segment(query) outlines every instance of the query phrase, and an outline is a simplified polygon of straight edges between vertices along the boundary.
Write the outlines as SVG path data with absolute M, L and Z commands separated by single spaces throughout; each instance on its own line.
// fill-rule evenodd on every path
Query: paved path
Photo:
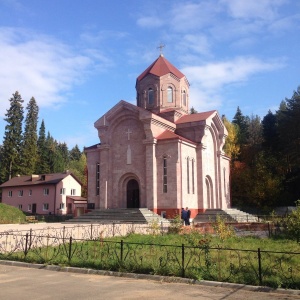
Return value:
M 285 300 L 300 299 L 300 295 L 292 294 L 285 294 L 270 292 L 250 291 L 245 287 L 238 285 L 230 287 L 223 287 L 204 285 L 196 285 L 180 283 L 165 283 L 151 280 L 124 278 L 91 274 L 85 274 L 69 272 L 63 272 L 24 267 L 19 267 L 0 264 L 0 299 L 15 300 L 19 299 L 26 300 L 45 300 L 49 299 L 64 300 L 117 299 L 126 299 L 130 300 L 141 299 L 166 299 L 179 300 L 188 299 L 211 300 L 239 300 L 243 299 L 260 300 L 274 300 L 283 299 Z
M 285 300 L 300 299 L 300 291 L 273 290 L 268 288 L 246 286 L 235 284 L 231 284 L 212 282 L 201 282 L 201 284 L 188 284 L 186 279 L 177 278 L 178 283 L 163 282 L 160 276 L 142 275 L 132 275 L 131 273 L 132 278 L 127 278 L 115 276 L 107 276 L 96 274 L 85 274 L 86 270 L 75 268 L 66 268 L 62 271 L 59 267 L 51 266 L 32 265 L 23 263 L 12 262 L 7 265 L 8 262 L 0 261 L 0 300 L 4 299 L 11 300 L 19 299 L 26 300 L 62 299 L 69 300 L 110 299 L 108 300 L 119 299 L 137 300 L 144 299 L 162 299 L 183 300 L 187 299 L 212 300 L 220 299 L 233 300 L 276 300 L 281 299 Z M 50 227 L 61 228 L 67 224 L 61 223 L 39 223 L 37 224 L 10 224 L 0 225 L 0 232 L 11 230 L 19 230 L 40 229 Z

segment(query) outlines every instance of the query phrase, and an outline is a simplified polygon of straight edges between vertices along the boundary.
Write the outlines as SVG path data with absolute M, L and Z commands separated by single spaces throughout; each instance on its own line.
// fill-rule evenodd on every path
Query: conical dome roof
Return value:
M 161 54 L 148 68 L 137 77 L 137 81 L 141 81 L 144 77 L 150 74 L 160 77 L 169 73 L 171 73 L 180 79 L 186 76 L 182 73 L 165 58 Z

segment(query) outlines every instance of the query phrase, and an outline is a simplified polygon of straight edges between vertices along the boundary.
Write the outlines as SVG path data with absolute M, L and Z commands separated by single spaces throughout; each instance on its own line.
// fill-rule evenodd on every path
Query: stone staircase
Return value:
M 66 223 L 125 223 L 144 224 L 151 223 L 155 221 L 159 222 L 161 224 L 162 221 L 164 224 L 169 222 L 167 219 L 163 218 L 159 215 L 146 208 L 142 208 L 138 209 L 95 209 L 86 214 L 67 220 Z
M 224 219 L 229 222 L 249 223 L 253 223 L 258 222 L 258 218 L 253 215 L 250 214 L 237 209 L 231 208 L 223 210 L 219 209 L 207 209 L 204 213 L 200 213 L 195 217 L 193 221 L 195 224 L 198 223 L 208 223 L 215 222 L 218 216 L 222 217 Z

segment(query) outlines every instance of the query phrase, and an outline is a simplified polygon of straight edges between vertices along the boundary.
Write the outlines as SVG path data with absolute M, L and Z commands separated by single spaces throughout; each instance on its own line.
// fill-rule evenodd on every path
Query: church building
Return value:
M 88 198 L 89 206 L 100 209 L 121 208 L 147 208 L 158 214 L 163 214 L 170 219 L 180 212 L 182 207 L 190 209 L 192 218 L 208 209 L 226 209 L 230 207 L 229 168 L 230 159 L 225 155 L 222 149 L 227 135 L 227 131 L 217 111 L 211 111 L 189 114 L 189 83 L 186 77 L 161 54 L 158 58 L 143 72 L 136 78 L 136 105 L 127 102 L 122 100 L 96 121 L 94 125 L 97 130 L 100 142 L 93 146 L 85 148 L 88 168 Z

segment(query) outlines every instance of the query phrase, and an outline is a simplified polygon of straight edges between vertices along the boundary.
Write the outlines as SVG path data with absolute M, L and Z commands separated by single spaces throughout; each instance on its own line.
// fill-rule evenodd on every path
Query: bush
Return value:
M 288 216 L 286 220 L 286 227 L 287 233 L 290 238 L 296 240 L 298 244 L 300 240 L 300 200 L 297 200 L 296 203 L 296 209 L 289 215 Z

